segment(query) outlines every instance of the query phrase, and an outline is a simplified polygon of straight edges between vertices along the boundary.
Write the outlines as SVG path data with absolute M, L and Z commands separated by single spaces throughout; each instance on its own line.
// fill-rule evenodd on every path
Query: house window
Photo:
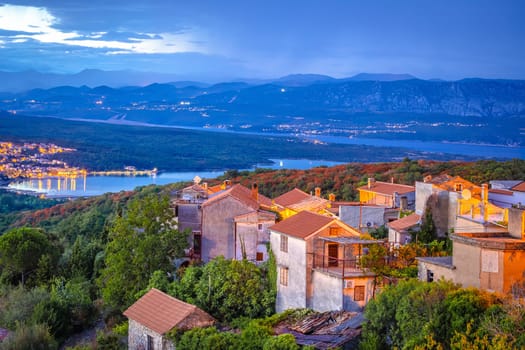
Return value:
M 330 267 L 334 267 L 338 266 L 339 251 L 339 247 L 338 244 L 328 244 L 328 266 Z
M 433 282 L 434 278 L 434 274 L 431 270 L 427 270 L 427 282 Z
M 194 254 L 201 256 L 202 236 L 200 230 L 199 232 L 193 232 L 193 250 Z
M 147 345 L 146 349 L 149 350 L 154 350 L 154 341 L 152 336 L 148 335 L 147 336 Z
M 280 246 L 280 250 L 283 252 L 288 252 L 288 237 L 286 236 L 281 235 Z
M 280 267 L 280 284 L 284 286 L 287 286 L 288 284 L 288 267 Z
M 258 231 L 262 231 L 263 229 L 263 224 L 262 223 L 258 223 Z
M 455 183 L 455 191 L 457 192 L 461 192 L 462 190 L 462 184 L 460 183 Z
M 364 301 L 365 299 L 365 286 L 355 286 L 354 289 L 354 301 Z
M 331 236 L 335 236 L 338 235 L 339 228 L 337 227 L 330 227 L 329 235 Z
M 257 252 L 256 255 L 256 261 L 263 261 L 264 257 L 264 253 L 262 252 Z

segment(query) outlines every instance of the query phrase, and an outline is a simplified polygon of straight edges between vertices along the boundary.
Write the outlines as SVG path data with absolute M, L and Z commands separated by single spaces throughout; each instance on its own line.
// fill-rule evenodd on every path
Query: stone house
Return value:
M 128 348 L 132 350 L 175 350 L 174 344 L 170 340 L 166 338 L 166 334 L 173 329 L 184 331 L 197 327 L 207 327 L 213 325 L 215 322 L 214 318 L 202 310 L 193 305 L 185 303 L 154 288 L 149 291 L 126 310 L 123 314 L 129 319 L 128 340 Z
M 458 176 L 454 177 L 447 175 L 441 175 L 437 177 L 426 176 L 424 182 L 416 182 L 416 206 L 415 210 L 417 214 L 423 215 L 427 207 L 432 210 L 433 219 L 439 236 L 444 236 L 453 231 L 458 232 L 479 232 L 484 231 L 488 232 L 501 231 L 506 231 L 500 226 L 495 226 L 494 223 L 501 223 L 507 221 L 507 215 L 505 210 L 489 202 L 489 193 L 487 184 L 478 186 Z
M 240 259 L 245 258 L 254 262 L 261 262 L 266 260 L 268 256 L 266 245 L 269 241 L 269 232 L 267 228 L 275 223 L 276 216 L 271 210 L 271 200 L 258 193 L 257 184 L 253 184 L 251 190 L 239 184 L 232 185 L 227 179 L 222 184 L 210 187 L 205 184 L 201 185 L 197 183 L 182 190 L 175 194 L 174 205 L 180 230 L 187 230 L 191 231 L 189 257 L 194 260 L 206 262 L 221 255 L 228 259 Z
M 509 208 L 508 232 L 475 232 L 455 233 L 450 236 L 453 242 L 453 255 L 448 257 L 418 258 L 418 276 L 420 280 L 432 282 L 441 278 L 447 279 L 467 287 L 474 287 L 492 291 L 507 293 L 512 291 L 513 285 L 525 277 L 525 210 L 521 208 Z
M 377 181 L 373 178 L 368 178 L 368 184 L 358 188 L 359 194 L 359 202 L 363 204 L 371 204 L 391 208 L 399 208 L 403 210 L 413 210 L 415 205 L 415 187 L 413 186 L 398 184 L 391 182 L 385 182 Z
M 360 257 L 368 251 L 367 245 L 382 243 L 382 241 L 360 240 L 360 232 L 342 222 L 336 218 L 321 215 L 307 211 L 303 211 L 270 227 L 271 237 L 271 247 L 276 259 L 278 273 L 276 307 L 277 312 L 292 308 L 311 308 L 317 311 L 340 310 L 356 311 L 362 309 L 374 293 L 373 286 L 374 274 L 365 270 L 360 267 Z
M 201 235 L 194 235 L 194 245 L 199 247 L 198 253 L 202 261 L 206 262 L 218 256 L 222 256 L 228 259 L 240 259 L 245 258 L 254 262 L 261 262 L 267 260 L 268 256 L 266 245 L 269 241 L 269 234 L 268 227 L 275 223 L 276 215 L 270 211 L 271 205 L 271 200 L 259 193 L 256 183 L 249 189 L 239 184 L 237 184 L 211 195 L 201 206 Z
M 395 246 L 407 244 L 411 241 L 411 231 L 419 231 L 420 226 L 421 222 L 421 216 L 415 213 L 409 215 L 397 220 L 391 222 L 387 224 L 388 230 L 388 241 Z

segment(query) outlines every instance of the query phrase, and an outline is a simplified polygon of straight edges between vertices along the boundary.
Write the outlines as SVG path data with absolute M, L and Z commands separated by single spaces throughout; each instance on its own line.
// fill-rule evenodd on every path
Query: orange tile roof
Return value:
M 168 295 L 154 288 L 149 291 L 126 310 L 123 314 L 127 317 L 162 335 L 171 330 L 184 320 L 191 315 L 195 315 L 204 322 L 210 322 L 214 319 L 202 310 L 193 305 L 184 302 Z
M 511 188 L 512 192 L 513 191 L 525 192 L 525 181 L 522 182 Z
M 406 230 L 420 223 L 421 216 L 417 214 L 413 213 L 413 214 L 409 215 L 397 220 L 391 222 L 387 224 L 388 227 L 394 230 L 399 232 L 405 230 Z
M 304 210 L 270 227 L 269 229 L 287 235 L 302 239 L 306 239 L 310 236 L 333 223 L 340 227 L 342 227 L 345 232 L 342 236 L 354 236 L 359 237 L 362 233 L 349 226 L 337 218 L 330 216 L 326 216 L 314 213 Z
M 318 231 L 327 225 L 336 220 L 336 219 L 307 211 L 303 211 L 286 219 L 270 227 L 270 230 L 279 232 L 284 234 L 303 239 Z
M 312 196 L 308 194 L 301 190 L 297 188 L 294 188 L 294 189 L 279 196 L 274 199 L 275 204 L 279 205 L 283 207 L 287 207 L 293 204 L 303 201 L 303 200 L 311 197 Z
M 246 205 L 256 210 L 262 205 L 269 207 L 271 206 L 271 200 L 263 195 L 259 193 L 257 202 L 252 196 L 251 190 L 239 184 L 236 184 L 229 188 L 215 194 L 211 196 L 207 201 L 203 203 L 204 206 L 208 205 L 228 196 L 232 196 Z
M 413 192 L 415 192 L 415 186 L 412 186 L 392 183 L 386 182 L 376 181 L 372 184 L 369 190 L 368 185 L 364 185 L 358 188 L 358 190 L 380 193 L 386 195 L 393 195 L 395 191 L 399 194 L 403 194 Z

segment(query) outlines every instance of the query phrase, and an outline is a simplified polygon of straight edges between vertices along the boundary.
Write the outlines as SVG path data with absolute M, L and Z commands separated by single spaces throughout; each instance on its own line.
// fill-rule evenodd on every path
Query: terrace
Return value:
M 341 278 L 350 277 L 355 277 L 369 275 L 371 271 L 361 266 L 361 257 L 368 254 L 370 245 L 384 245 L 389 244 L 384 241 L 372 240 L 364 240 L 356 238 L 346 237 L 319 237 L 314 243 L 314 253 L 310 253 L 313 261 L 313 269 L 327 273 Z M 391 257 L 385 255 L 385 264 L 390 264 L 392 259 Z

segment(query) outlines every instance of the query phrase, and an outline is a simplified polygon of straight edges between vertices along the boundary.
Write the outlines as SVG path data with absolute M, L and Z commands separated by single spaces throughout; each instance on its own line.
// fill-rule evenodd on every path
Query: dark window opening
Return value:
M 364 301 L 365 299 L 365 286 L 355 286 L 354 289 L 354 301 Z

